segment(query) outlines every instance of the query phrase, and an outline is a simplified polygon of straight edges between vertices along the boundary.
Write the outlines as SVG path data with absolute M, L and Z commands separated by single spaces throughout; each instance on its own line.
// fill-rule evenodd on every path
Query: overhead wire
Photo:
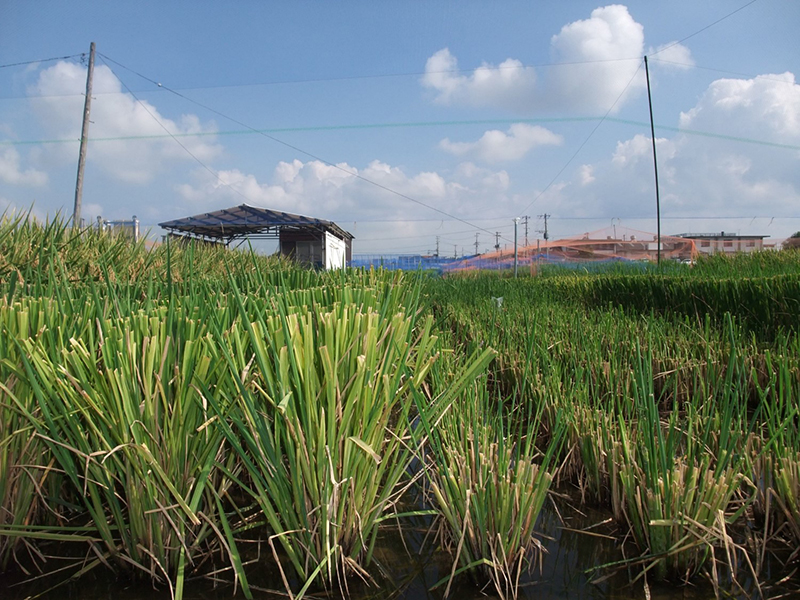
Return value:
M 112 62 L 146 80 L 190 102 L 273 141 L 304 155 L 327 165 L 377 188 L 460 222 L 472 228 L 490 233 L 490 231 L 466 220 L 384 185 L 355 172 L 349 170 L 337 164 L 280 139 L 256 129 L 211 107 L 186 96 L 112 59 L 106 55 L 99 53 L 107 61 Z
M 447 121 L 376 123 L 291 127 L 248 130 L 232 130 L 193 132 L 180 132 L 169 134 L 158 134 L 100 137 L 92 138 L 92 142 L 130 141 L 159 139 L 171 137 L 179 138 L 225 136 L 234 135 L 251 135 L 257 133 L 285 133 L 327 131 L 379 129 L 384 128 L 461 126 L 480 125 L 509 125 L 521 123 L 560 123 L 602 121 L 639 127 L 649 126 L 649 122 L 605 116 L 589 117 L 528 118 L 508 119 L 459 120 Z M 792 150 L 800 150 L 800 145 L 780 143 L 740 136 L 734 136 L 712 132 L 658 124 L 656 122 L 655 129 L 705 137 Z M 0 140 L 0 145 L 27 145 L 73 143 L 79 143 L 81 138 L 71 138 L 28 140 Z
M 66 60 L 77 57 L 86 55 L 80 53 L 71 55 L 55 57 L 48 58 L 14 63 L 11 63 L 0 65 L 0 69 L 19 66 L 23 66 L 32 64 L 36 64 L 45 62 L 49 62 L 59 60 Z
M 773 77 L 765 74 L 749 73 L 718 68 L 672 60 L 667 60 L 656 56 L 652 58 L 652 62 L 655 62 L 702 70 L 740 77 L 755 79 L 756 78 L 763 80 L 789 85 L 798 85 L 793 81 L 788 81 L 784 78 Z
M 605 114 L 595 126 L 573 154 L 539 194 L 519 213 L 523 214 L 529 210 L 547 191 L 555 182 L 578 155 L 594 134 L 606 119 L 629 88 L 641 70 L 642 64 L 641 62 L 637 69 L 625 87 Z
M 463 223 L 474 229 L 491 234 L 489 230 L 416 199 L 342 167 L 239 121 L 208 106 L 194 100 L 145 76 L 101 53 L 101 57 L 112 62 L 163 89 L 252 131 L 303 154 L 395 195 L 437 212 L 449 218 Z M 581 151 L 608 116 L 627 90 L 641 69 L 641 62 L 634 75 L 606 113 L 595 126 L 577 150 L 542 191 L 523 209 L 522 213 L 526 212 L 530 207 L 540 199 Z M 115 74 L 127 91 L 175 142 L 205 169 L 211 173 L 222 183 L 247 200 L 247 197 L 226 182 L 212 169 L 206 165 L 172 134 L 121 79 Z M 755 3 L 757 0 L 751 1 L 691 34 L 650 54 L 657 55 L 703 32 Z M 63 60 L 83 55 L 79 54 L 69 56 L 0 65 L 3 68 L 56 60 Z M 409 74 L 362 76 L 317 80 L 323 81 L 409 75 Z M 571 64 L 581 64 L 587 62 L 609 62 L 609 60 L 633 60 L 631 59 L 610 59 L 601 61 L 579 61 L 575 63 L 554 63 L 537 66 L 555 66 Z M 531 65 L 507 65 L 499 68 L 531 68 Z M 461 68 L 456 71 L 452 69 L 448 72 L 462 72 Z M 745 139 L 731 138 L 740 141 L 750 141 Z M 703 135 L 702 131 L 690 133 Z M 288 83 L 301 83 L 304 81 L 293 81 Z M 112 70 L 104 59 L 104 64 Z M 780 144 L 773 144 L 777 146 L 784 146 Z
M 732 16 L 748 7 L 759 0 L 751 0 L 751 1 L 743 5 L 722 17 L 687 36 L 647 55 L 656 55 L 665 51 L 692 38 L 716 25 Z
M 366 79 L 394 77 L 419 76 L 431 73 L 436 74 L 473 72 L 477 69 L 451 69 L 432 71 L 385 74 L 347 76 L 335 78 L 314 78 L 302 80 L 291 80 L 246 84 L 241 84 L 176 88 L 186 91 L 192 90 L 213 89 L 227 87 L 239 87 L 304 83 L 314 83 Z M 496 70 L 552 67 L 634 60 L 641 60 L 642 57 L 629 57 L 628 58 L 602 59 L 548 63 L 511 65 L 500 65 L 491 68 Z M 751 1 L 728 13 L 722 17 L 686 36 L 662 48 L 649 53 L 649 56 L 654 56 L 688 40 L 724 21 L 758 1 L 752 0 Z M 57 60 L 64 60 L 80 56 L 85 56 L 85 52 L 74 55 L 0 65 L 0 68 L 4 68 Z M 0 97 L 2 99 L 11 97 Z
M 323 83 L 358 80 L 418 76 L 433 74 L 451 74 L 474 73 L 479 67 L 474 68 L 462 68 L 408 72 L 334 77 L 285 80 L 237 84 L 223 84 L 199 86 L 179 87 L 171 88 L 176 91 L 193 91 L 231 88 L 314 83 Z M 627 58 L 599 59 L 550 63 L 525 64 L 513 65 L 498 65 L 489 68 L 496 70 L 511 70 L 541 68 L 552 68 L 556 67 L 615 62 L 641 60 L 641 57 L 629 57 Z M 70 96 L 79 96 L 79 93 L 69 94 L 32 95 L 20 96 L 0 96 L 0 99 L 29 98 L 40 98 Z M 98 94 L 118 94 L 122 92 L 98 92 Z
M 755 216 L 751 215 L 725 216 L 681 215 L 674 215 L 670 216 L 661 216 L 661 220 L 743 220 L 766 219 L 800 219 L 800 216 L 791 216 L 777 215 L 773 216 L 765 215 L 759 215 Z M 574 216 L 566 217 L 550 215 L 547 220 L 565 220 L 588 221 L 600 221 L 614 219 L 619 217 L 603 216 L 586 216 L 576 217 Z M 626 215 L 624 220 L 637 220 L 652 219 L 652 215 Z
M 102 55 L 98 53 L 100 59 L 109 69 L 136 101 L 159 126 L 190 156 L 202 167 L 211 174 L 221 183 L 246 200 L 253 202 L 229 183 L 224 180 L 220 177 L 219 173 L 207 165 L 181 142 L 178 138 L 173 135 L 169 130 L 130 89 L 118 75 L 107 64 Z

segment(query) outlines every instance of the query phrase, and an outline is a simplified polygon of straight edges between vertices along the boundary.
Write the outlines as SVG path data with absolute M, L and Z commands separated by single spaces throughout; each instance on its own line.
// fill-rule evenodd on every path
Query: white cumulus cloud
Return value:
M 652 47 L 648 52 L 649 57 L 658 64 L 664 65 L 665 67 L 680 70 L 688 70 L 696 65 L 688 47 L 676 42 L 672 42 L 662 45 L 654 49 Z
M 680 115 L 680 126 L 686 130 L 670 137 L 656 138 L 662 215 L 692 216 L 685 221 L 669 220 L 662 224 L 665 232 L 738 230 L 782 238 L 799 228 L 796 220 L 782 220 L 778 217 L 796 215 L 800 202 L 800 87 L 790 72 L 780 75 L 764 75 L 749 79 L 722 79 L 712 82 L 693 107 Z M 557 199 L 559 212 L 624 218 L 628 215 L 655 214 L 655 195 L 651 137 L 639 134 L 619 142 L 607 160 L 589 166 L 591 178 L 586 178 L 586 164 L 575 174 L 574 184 L 564 188 Z M 768 218 L 757 221 L 756 216 Z
M 344 163 L 334 166 L 316 160 L 279 162 L 270 181 L 259 181 L 256 176 L 237 170 L 220 171 L 218 179 L 198 168 L 193 182 L 175 188 L 187 204 L 182 208 L 187 212 L 201 212 L 229 204 L 246 204 L 333 220 L 360 237 L 378 241 L 358 246 L 360 252 L 381 249 L 380 239 L 392 239 L 395 246 L 403 246 L 402 237 L 419 237 L 424 229 L 441 226 L 435 220 L 440 216 L 444 223 L 448 218 L 431 207 L 455 216 L 472 215 L 483 213 L 488 205 L 496 208 L 506 206 L 509 214 L 513 214 L 513 202 L 523 202 L 509 196 L 510 179 L 506 171 L 483 168 L 470 162 L 460 163 L 452 172 L 445 174 L 429 171 L 409 173 L 402 168 L 375 160 L 360 168 Z M 428 242 L 441 232 L 433 231 Z M 474 229 L 469 235 L 474 242 Z M 458 227 L 465 230 L 466 225 L 462 223 Z
M 0 154 L 0 181 L 4 182 L 11 185 L 37 187 L 45 186 L 49 178 L 46 173 L 32 168 L 22 170 L 20 154 L 13 148 L 8 148 Z
M 700 129 L 723 132 L 727 135 L 742 136 L 788 144 L 796 144 L 800 139 L 800 88 L 791 72 L 780 74 L 768 74 L 749 79 L 722 79 L 714 81 L 704 93 L 695 107 L 680 114 L 680 126 L 689 129 Z
M 93 85 L 93 97 L 89 130 L 90 147 L 87 156 L 87 169 L 95 165 L 115 178 L 132 183 L 147 183 L 169 163 L 194 160 L 189 153 L 205 163 L 221 154 L 221 147 L 213 141 L 214 123 L 203 124 L 196 115 L 186 114 L 175 120 L 167 118 L 151 103 L 146 100 L 137 101 L 131 94 L 124 92 L 120 82 L 108 67 L 101 65 L 95 67 Z M 73 63 L 60 62 L 40 72 L 37 82 L 28 90 L 32 96 L 41 96 L 32 100 L 36 115 L 49 134 L 59 138 L 80 139 L 86 78 L 86 69 Z M 63 153 L 65 160 L 74 160 L 75 149 L 61 145 L 47 151 Z M 169 136 L 167 132 L 178 138 L 185 149 Z
M 536 76 L 535 69 L 524 66 L 519 60 L 508 59 L 496 66 L 485 63 L 468 76 L 458 74 L 458 61 L 451 53 L 447 47 L 435 53 L 428 59 L 422 81 L 424 86 L 434 90 L 437 94 L 435 98 L 437 102 L 444 104 L 465 104 L 475 106 L 504 106 L 518 111 L 524 110 L 530 98 L 535 93 Z
M 446 138 L 440 142 L 440 148 L 456 156 L 472 155 L 488 163 L 494 163 L 519 160 L 535 147 L 545 145 L 562 145 L 563 137 L 545 128 L 524 123 L 516 123 L 511 126 L 507 133 L 497 130 L 486 131 L 480 139 L 474 142 L 453 142 Z
M 624 5 L 611 5 L 595 9 L 588 19 L 568 23 L 551 40 L 551 51 L 555 63 L 562 63 L 549 69 L 541 80 L 534 68 L 524 66 L 521 60 L 510 58 L 496 66 L 485 63 L 468 75 L 460 74 L 456 57 L 446 47 L 428 58 L 422 84 L 435 93 L 434 100 L 439 103 L 499 107 L 522 113 L 530 113 L 537 110 L 608 111 L 616 101 L 615 111 L 623 103 L 626 95 L 631 96 L 646 86 L 643 72 L 638 72 L 644 49 L 644 33 L 642 25 L 635 21 Z M 676 47 L 675 54 L 684 47 Z
M 593 165 L 585 164 L 580 167 L 579 172 L 579 180 L 582 185 L 587 185 L 595 181 L 595 177 L 593 173 L 594 169 Z

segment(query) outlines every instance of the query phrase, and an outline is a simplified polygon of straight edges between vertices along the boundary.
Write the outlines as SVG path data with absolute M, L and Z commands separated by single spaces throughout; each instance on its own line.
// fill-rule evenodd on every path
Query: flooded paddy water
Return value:
M 619 532 L 607 511 L 580 506 L 578 495 L 568 489 L 553 494 L 541 514 L 537 530 L 546 549 L 539 564 L 521 578 L 518 596 L 520 600 L 665 600 L 669 599 L 700 600 L 719 598 L 742 600 L 753 598 L 800 598 L 800 580 L 795 567 L 782 564 L 791 553 L 790 549 L 778 547 L 766 552 L 760 576 L 761 592 L 743 560 L 739 562 L 737 584 L 732 581 L 721 564 L 718 593 L 708 579 L 698 577 L 689 584 L 648 581 L 646 589 L 638 567 L 593 570 L 603 565 L 637 556 L 636 546 L 619 544 Z M 348 590 L 313 591 L 304 597 L 311 599 L 402 600 L 444 600 L 446 583 L 440 583 L 453 569 L 453 556 L 439 547 L 428 517 L 411 517 L 383 529 L 376 546 L 373 579 L 368 585 L 355 578 L 348 580 Z M 103 573 L 91 574 L 46 592 L 57 581 L 56 577 L 30 582 L 18 572 L 0 579 L 0 597 L 4 600 L 23 600 L 43 593 L 42 599 L 87 600 L 170 600 L 169 588 L 157 588 L 145 583 L 132 583 Z M 251 586 L 255 600 L 275 600 L 287 597 L 266 545 L 253 543 L 252 555 L 248 560 L 263 566 L 250 565 Z M 226 581 L 223 573 L 218 583 L 203 579 L 188 580 L 184 596 L 187 600 L 221 600 L 244 597 L 241 591 Z M 447 597 L 457 600 L 481 600 L 499 597 L 490 584 L 480 587 L 465 574 L 455 579 Z

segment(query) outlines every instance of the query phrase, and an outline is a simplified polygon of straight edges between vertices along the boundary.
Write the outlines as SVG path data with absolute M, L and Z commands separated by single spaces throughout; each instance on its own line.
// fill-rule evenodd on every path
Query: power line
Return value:
M 425 234 L 395 237 L 365 238 L 359 238 L 359 242 L 372 241 L 384 241 L 420 238 L 430 237 L 432 233 L 425 233 Z M 473 235 L 474 229 L 469 230 L 449 232 L 442 232 L 438 235 L 455 236 L 461 236 L 465 234 Z M 339 219 L 339 222 L 346 222 L 346 221 Z
M 649 126 L 648 122 L 604 116 L 591 117 L 530 118 L 510 119 L 461 120 L 445 121 L 376 123 L 259 129 L 235 130 L 120 136 L 93 138 L 91 142 L 128 141 L 173 138 L 208 137 L 257 134 L 377 129 L 388 128 L 465 126 L 474 125 L 509 125 L 519 123 L 561 123 L 602 121 L 639 127 Z M 800 150 L 800 145 L 786 144 L 740 136 L 736 136 L 666 125 L 656 124 L 655 129 L 705 137 L 792 150 Z M 0 140 L 0 145 L 25 145 L 78 143 L 80 138 L 62 138 L 57 139 L 23 140 Z
M 229 183 L 224 181 L 217 172 L 203 162 L 172 134 L 168 129 L 147 107 L 130 89 L 117 75 L 105 61 L 101 53 L 97 53 L 103 62 L 120 82 L 136 101 L 159 126 L 190 156 L 202 167 L 214 176 L 221 183 L 229 188 L 244 199 L 250 201 L 247 197 Z
M 789 216 L 777 215 L 773 216 L 767 215 L 759 215 L 755 216 L 751 215 L 721 216 L 674 215 L 672 216 L 661 216 L 662 220 L 742 220 L 765 219 L 800 219 L 800 216 Z M 556 220 L 569 221 L 573 220 L 598 221 L 613 219 L 617 219 L 617 216 L 573 217 L 566 217 L 550 216 L 549 220 Z M 652 219 L 652 215 L 628 215 L 623 218 L 629 220 L 635 220 Z
M 338 78 L 298 80 L 241 84 L 224 84 L 204 86 L 182 87 L 171 88 L 177 91 L 195 91 L 221 89 L 278 85 L 292 83 L 308 83 L 357 79 L 366 79 L 412 75 L 421 75 L 426 73 L 414 73 L 357 76 Z M 796 85 L 783 79 L 771 77 L 756 73 L 749 73 L 716 68 L 696 64 L 664 59 L 655 56 L 655 51 L 649 58 L 660 63 L 692 68 L 742 77 L 753 78 L 758 77 L 765 80 L 792 85 Z M 641 60 L 641 57 L 629 58 L 571 62 L 497 67 L 495 68 L 510 69 L 539 68 L 587 64 L 618 61 Z M 40 99 L 83 96 L 81 93 L 66 93 L 62 94 L 32 94 L 0 96 L 0 100 L 29 99 Z M 0 68 L 56 60 L 74 58 L 82 55 L 61 57 L 26 63 L 17 63 L 0 67 Z M 430 71 L 427 73 L 455 73 L 470 72 L 470 69 L 456 69 L 452 70 Z M 94 92 L 94 96 L 111 95 L 119 95 L 126 92 L 107 92 L 100 91 Z M 137 93 L 167 92 L 163 87 L 158 89 L 137 90 Z
M 66 60 L 77 57 L 86 55 L 82 52 L 81 54 L 77 54 L 65 56 L 55 57 L 43 59 L 12 63 L 0 65 L 0 69 L 5 68 L 35 64 L 44 62 L 48 62 L 58 60 Z M 74 95 L 83 95 L 81 94 L 71 94 Z
M 677 61 L 661 59 L 655 56 L 651 61 L 667 64 L 702 70 L 740 77 L 752 78 L 753 79 L 758 78 L 762 80 L 774 82 L 789 85 L 798 85 L 793 81 L 756 73 L 748 73 L 728 70 Z
M 452 74 L 473 73 L 478 67 L 466 69 L 462 68 L 438 70 L 407 72 L 319 78 L 281 80 L 238 84 L 222 84 L 201 86 L 179 87 L 172 88 L 170 91 L 195 91 L 234 88 L 316 83 L 324 83 L 344 81 L 407 77 L 416 77 L 429 74 Z M 545 63 L 510 65 L 499 65 L 491 68 L 495 70 L 514 70 L 538 68 L 553 68 L 563 66 L 573 66 L 578 65 L 641 60 L 641 57 L 629 57 L 625 58 L 601 59 L 552 63 Z M 81 94 L 44 94 L 42 95 L 10 96 L 0 96 L 0 99 L 61 97 L 75 96 Z M 122 92 L 100 92 L 97 94 L 118 94 Z M 169 91 L 162 87 L 162 90 L 143 90 L 143 92 L 151 91 Z
M 448 217 L 476 229 L 488 232 L 488 230 L 449 213 L 375 181 L 346 169 L 339 165 L 261 131 L 254 128 L 232 117 L 188 97 L 115 61 L 109 57 L 101 54 L 104 59 L 111 62 L 168 91 L 190 102 L 263 136 L 273 141 L 316 160 L 387 192 Z
M 671 216 L 662 216 L 662 220 L 753 220 L 758 219 L 762 220 L 771 219 L 800 220 L 800 215 L 741 215 L 723 216 L 673 215 Z M 607 215 L 593 216 L 548 216 L 548 221 L 607 221 L 618 218 L 630 221 L 652 219 L 652 215 L 626 215 L 620 217 Z M 429 222 L 432 220 L 397 219 L 375 220 L 364 220 L 350 219 L 346 217 L 336 217 L 336 221 L 342 223 L 352 222 L 361 223 L 398 223 L 421 222 Z M 474 230 L 466 230 L 458 232 L 433 232 L 425 235 L 447 235 L 468 233 Z M 514 218 L 510 216 L 482 220 L 506 221 Z M 154 227 L 158 224 L 140 222 L 141 227 Z M 506 226 L 500 226 L 501 229 L 505 227 L 511 228 L 514 224 Z
M 223 135 L 246 135 L 270 133 L 285 133 L 389 128 L 486 125 L 508 125 L 518 123 L 550 123 L 595 121 L 602 117 L 559 117 L 555 118 L 486 119 L 433 121 L 399 122 L 367 123 L 275 128 L 250 128 L 243 130 L 230 130 L 180 133 L 172 134 L 176 137 L 197 137 Z M 120 141 L 156 139 L 171 137 L 170 135 L 149 134 L 145 135 L 118 136 L 102 138 L 94 138 L 93 141 Z M 43 143 L 70 143 L 78 139 L 68 138 L 66 139 L 8 141 L 0 141 L 0 144 L 4 143 L 14 145 L 36 144 Z
M 684 42 L 689 39 L 705 31 L 730 17 L 751 5 L 755 3 L 758 0 L 751 0 L 751 1 L 720 18 L 706 26 L 705 26 L 691 34 L 677 41 L 670 44 L 659 50 L 655 51 L 649 54 L 655 55 Z
M 357 217 L 347 217 L 338 217 L 336 221 L 346 222 L 369 223 L 400 223 L 423 222 L 448 222 L 452 219 L 431 218 L 421 219 L 365 219 Z M 505 221 L 514 218 L 510 216 L 504 217 L 493 217 L 489 218 L 483 217 L 474 217 L 466 216 L 465 218 L 471 221 L 485 222 L 492 221 Z
M 345 76 L 332 78 L 317 78 L 286 80 L 243 84 L 226 84 L 169 89 L 163 88 L 167 91 L 181 90 L 185 91 L 239 87 L 315 83 L 368 79 L 417 76 L 429 74 L 457 74 L 474 72 L 478 67 L 466 69 L 452 69 L 432 71 L 419 71 L 395 73 Z M 603 59 L 512 65 L 499 65 L 491 68 L 495 70 L 506 70 L 536 68 L 550 68 L 562 66 L 641 60 L 641 56 L 635 57 L 625 57 L 610 59 Z M 654 56 L 707 30 L 755 3 L 758 0 L 751 1 L 687 36 L 661 49 L 648 54 Z M 0 69 L 57 60 L 66 60 L 84 55 L 85 53 L 0 65 Z M 7 96 L 0 99 L 11 99 L 15 96 Z M 29 97 L 48 97 L 46 96 L 25 96 Z
M 522 210 L 520 214 L 525 214 L 542 196 L 555 182 L 577 156 L 611 112 L 628 89 L 641 70 L 641 62 L 630 80 L 611 106 L 574 153 L 558 172 L 538 195 Z

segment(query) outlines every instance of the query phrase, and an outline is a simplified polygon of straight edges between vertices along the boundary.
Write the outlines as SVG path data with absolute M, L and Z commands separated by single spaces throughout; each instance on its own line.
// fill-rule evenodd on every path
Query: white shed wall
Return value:
M 346 242 L 333 235 L 325 231 L 325 248 L 324 257 L 326 270 L 342 268 L 346 267 Z

